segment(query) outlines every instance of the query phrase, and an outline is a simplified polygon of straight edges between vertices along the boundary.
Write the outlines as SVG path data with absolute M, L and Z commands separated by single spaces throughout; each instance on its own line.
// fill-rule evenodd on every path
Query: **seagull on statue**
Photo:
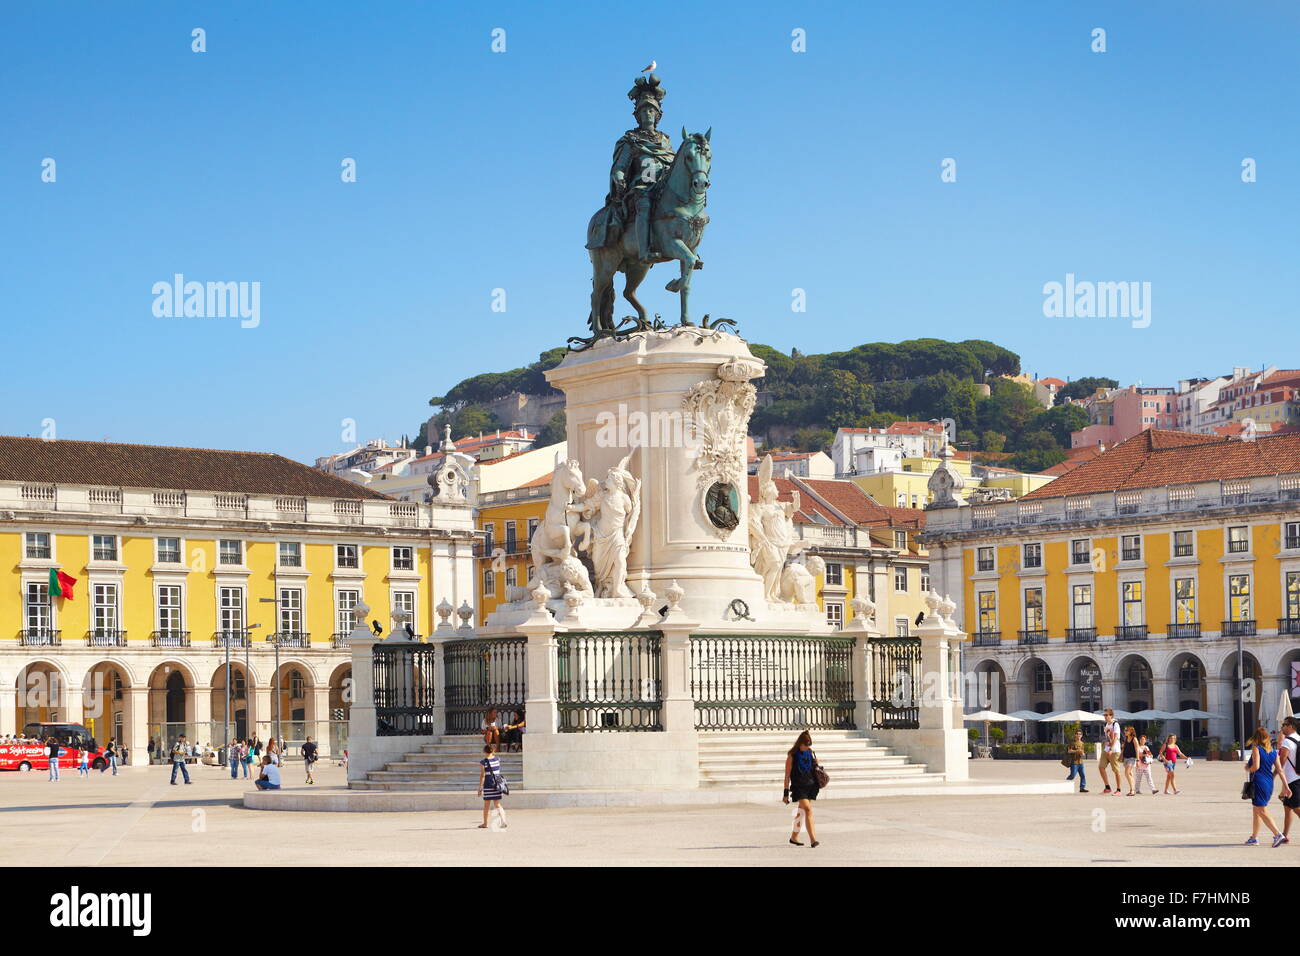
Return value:
M 657 63 L 653 58 L 648 65 L 639 72 L 643 73 L 647 73 L 657 68 Z

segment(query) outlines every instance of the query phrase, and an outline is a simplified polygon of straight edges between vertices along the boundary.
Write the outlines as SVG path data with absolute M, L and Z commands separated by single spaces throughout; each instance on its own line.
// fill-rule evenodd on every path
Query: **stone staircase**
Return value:
M 863 731 L 812 731 L 815 752 L 832 779 L 827 794 L 841 795 L 879 787 L 930 786 L 944 782 L 944 774 L 928 773 L 925 765 L 909 762 L 909 758 L 877 743 Z M 771 732 L 723 732 L 701 733 L 699 737 L 700 787 L 721 788 L 771 791 L 780 794 L 786 753 L 798 735 L 796 731 Z
M 420 751 L 404 754 L 402 760 L 387 763 L 383 770 L 369 772 L 365 781 L 352 781 L 349 787 L 354 790 L 407 791 L 475 791 L 478 783 L 478 761 L 482 759 L 483 741 L 479 735 L 444 735 L 432 743 L 423 745 Z M 521 788 L 523 772 L 522 753 L 501 753 L 500 757 L 502 774 L 513 792 Z

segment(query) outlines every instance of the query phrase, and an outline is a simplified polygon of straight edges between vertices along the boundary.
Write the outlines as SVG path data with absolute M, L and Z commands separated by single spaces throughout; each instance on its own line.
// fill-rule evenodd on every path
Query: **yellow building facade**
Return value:
M 468 510 L 400 502 L 275 456 L 71 442 L 51 443 L 86 448 L 20 449 L 48 455 L 41 476 L 63 473 L 64 481 L 36 481 L 5 473 L 5 443 L 28 440 L 0 439 L 0 637 L 12 638 L 0 646 L 0 733 L 14 733 L 35 722 L 82 723 L 101 744 L 113 739 L 128 746 L 134 764 L 184 731 L 192 742 L 219 747 L 228 736 L 317 737 L 326 752 L 343 748 L 352 664 L 346 639 L 359 604 L 371 609 L 366 618 L 391 631 L 395 611 L 422 635 L 437 623 L 437 604 L 473 604 L 473 531 Z M 134 487 L 140 478 L 123 459 L 192 476 L 194 485 L 223 485 L 222 489 Z M 51 569 L 75 579 L 71 597 L 49 596 Z M 215 466 L 228 477 L 204 480 Z

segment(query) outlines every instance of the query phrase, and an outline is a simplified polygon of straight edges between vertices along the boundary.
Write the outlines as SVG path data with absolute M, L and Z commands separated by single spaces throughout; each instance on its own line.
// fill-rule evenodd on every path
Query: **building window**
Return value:
M 242 632 L 244 628 L 244 598 L 243 589 L 239 587 L 221 587 L 219 591 L 219 627 L 222 632 Z
M 826 602 L 825 607 L 827 623 L 837 630 L 841 629 L 843 624 L 843 604 L 839 602 Z
M 485 557 L 493 554 L 495 544 L 494 540 L 495 532 L 495 525 L 491 523 L 484 524 L 485 535 L 483 545 L 484 549 L 483 553 Z
M 296 568 L 302 567 L 301 542 L 280 542 L 278 546 L 278 554 L 279 566 L 283 567 Z
M 1202 674 L 1200 666 L 1195 660 L 1187 659 L 1179 666 L 1179 690 L 1200 690 L 1202 686 Z
M 1127 581 L 1122 583 L 1122 621 L 1124 626 L 1136 626 L 1144 623 L 1143 602 L 1143 584 L 1139 581 Z
M 528 518 L 527 523 L 528 541 L 531 542 L 539 524 L 539 520 L 536 518 Z
M 305 680 L 301 672 L 295 669 L 290 673 L 289 682 L 289 687 L 290 699 L 299 700 L 305 698 Z
M 116 561 L 118 557 L 117 539 L 115 535 L 93 535 L 93 559 L 97 561 Z
M 25 557 L 31 559 L 50 559 L 52 555 L 49 533 L 41 532 L 26 532 L 25 537 Z
M 1033 673 L 1034 693 L 1043 694 L 1050 694 L 1052 691 L 1052 676 L 1050 668 L 1044 661 L 1040 660 L 1035 663 Z
M 157 591 L 158 617 L 157 621 L 158 629 L 170 635 L 183 630 L 182 605 L 182 588 L 178 585 L 159 585 Z
M 28 630 L 40 633 L 52 628 L 52 608 L 48 593 L 48 585 L 43 583 L 29 583 L 26 589 L 26 607 L 25 616 Z
M 280 588 L 279 593 L 279 630 L 281 634 L 299 634 L 303 632 L 302 590 L 295 588 Z
M 1192 557 L 1194 554 L 1194 533 L 1191 531 L 1178 531 L 1174 533 L 1174 546 L 1173 553 L 1174 557 Z
M 1030 588 L 1024 590 L 1025 609 L 1024 607 L 1025 627 L 1026 631 L 1042 631 L 1044 627 L 1043 592 L 1042 588 Z
M 1179 578 L 1174 581 L 1175 623 L 1180 625 L 1197 623 L 1196 590 L 1196 578 Z
M 1087 565 L 1091 563 L 1091 539 L 1073 539 L 1071 542 L 1071 563 L 1076 566 L 1081 565 Z
M 1231 575 L 1229 579 L 1229 603 L 1230 621 L 1243 621 L 1252 620 L 1251 591 L 1250 575 Z
M 1042 568 L 1042 543 L 1028 543 L 1023 546 L 1023 566 L 1026 568 Z
M 413 633 L 418 633 L 417 629 L 418 625 L 416 614 L 416 593 L 412 591 L 398 591 L 393 593 L 393 605 L 395 609 L 406 613 Z
M 495 596 L 496 591 L 495 586 L 495 573 L 490 569 L 483 571 L 483 593 L 485 597 Z
M 1249 551 L 1249 529 L 1245 526 L 1228 527 L 1228 549 L 1229 553 L 1245 553 Z
M 897 592 L 906 592 L 908 589 L 908 580 L 907 569 L 903 567 L 894 568 L 894 590 Z
M 1300 522 L 1287 522 L 1284 527 L 1284 547 L 1289 550 L 1293 550 L 1300 549 Z
M 359 602 L 360 592 L 356 590 L 337 590 L 336 597 L 336 633 L 350 633 L 355 625 L 353 610 Z
M 1085 629 L 1094 627 L 1092 585 L 1075 585 L 1072 589 L 1072 615 L 1073 627 L 1077 629 Z
M 931 589 L 931 579 L 929 570 L 927 568 L 921 570 L 921 584 L 920 589 L 922 594 L 928 593 Z
M 904 531 L 894 531 L 894 547 L 898 550 L 907 550 L 908 546 L 907 533 Z
M 994 552 L 994 548 L 990 547 L 981 547 L 977 549 L 977 571 L 982 572 L 990 572 L 995 569 Z
M 977 598 L 978 610 L 978 633 L 992 633 L 997 632 L 998 628 L 996 600 L 996 591 L 980 591 Z
M 1137 561 L 1141 559 L 1141 535 L 1124 535 L 1121 539 L 1121 559 L 1125 561 Z
M 909 619 L 900 617 L 895 619 L 895 637 L 909 637 Z
M 1129 667 L 1128 678 L 1128 690 L 1133 691 L 1145 691 L 1151 689 L 1151 672 L 1149 666 L 1143 661 L 1138 660 Z
M 218 561 L 219 565 L 233 565 L 238 566 L 243 564 L 243 554 L 242 541 L 238 540 L 219 540 Z
M 505 545 L 506 551 L 511 554 L 515 553 L 517 545 L 516 536 L 516 522 L 513 520 L 509 520 L 504 523 Z
M 353 544 L 340 544 L 336 546 L 336 563 L 338 568 L 343 569 L 359 569 L 359 549 L 357 545 Z
M 512 566 L 506 569 L 505 574 L 505 586 L 508 589 L 517 585 L 517 571 L 516 567 Z
M 1300 619 L 1300 572 L 1288 571 L 1285 577 L 1285 583 L 1284 596 L 1287 620 L 1295 620 Z
M 156 561 L 161 564 L 181 564 L 181 547 L 180 538 L 172 537 L 159 537 L 156 542 Z
M 94 629 L 97 635 L 117 631 L 119 618 L 118 609 L 118 589 L 116 584 L 96 584 L 93 588 L 93 598 L 92 619 Z
M 413 547 L 407 546 L 397 546 L 392 548 L 392 564 L 393 570 L 406 571 L 414 571 L 414 562 Z
M 825 584 L 831 586 L 843 586 L 843 565 L 839 563 L 826 562 Z

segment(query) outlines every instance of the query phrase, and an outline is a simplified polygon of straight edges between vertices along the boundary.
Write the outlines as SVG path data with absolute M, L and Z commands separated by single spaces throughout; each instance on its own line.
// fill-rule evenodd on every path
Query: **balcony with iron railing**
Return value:
M 85 637 L 87 647 L 125 647 L 127 643 L 127 634 L 125 630 L 105 628 L 95 628 L 86 632 Z
M 281 647 L 287 647 L 306 648 L 310 646 L 310 633 L 301 631 L 278 631 L 268 637 L 268 642 L 277 644 Z
M 221 647 L 225 646 L 243 648 L 249 646 L 250 640 L 250 631 L 246 629 L 230 629 L 228 630 L 221 630 L 214 633 L 214 646 Z
M 1002 641 L 1002 636 L 1000 631 L 985 631 L 981 632 L 976 632 L 971 635 L 973 646 L 999 646 Z
M 160 629 L 151 633 L 151 644 L 155 647 L 190 647 L 190 632 L 185 630 L 169 629 Z
M 1137 561 L 1141 560 L 1141 549 L 1140 548 L 1123 548 L 1121 554 L 1121 560 L 1126 561 Z
M 1048 632 L 1044 629 L 1027 629 L 1019 631 L 1019 643 L 1022 645 L 1035 645 L 1046 644 L 1048 641 Z
M 1168 626 L 1167 637 L 1173 639 L 1199 639 L 1201 636 L 1201 626 L 1199 622 L 1191 622 L 1189 623 L 1172 623 Z
M 1066 629 L 1066 639 L 1067 643 L 1089 643 L 1096 642 L 1097 638 L 1097 629 L 1094 627 L 1072 627 Z
M 1278 620 L 1278 627 L 1277 631 L 1279 635 L 1296 635 L 1300 634 L 1300 618 L 1282 618 Z
M 1252 619 L 1223 621 L 1221 631 L 1222 637 L 1248 637 L 1256 635 L 1256 621 Z
M 1135 625 L 1120 625 L 1116 627 L 1116 641 L 1144 640 L 1147 638 L 1148 630 L 1146 624 L 1137 624 Z
M 333 632 L 331 639 L 331 646 L 335 649 L 347 648 L 349 645 L 349 640 L 350 632 Z
M 61 630 L 47 627 L 38 627 L 25 629 L 19 632 L 18 642 L 20 646 L 61 646 Z

